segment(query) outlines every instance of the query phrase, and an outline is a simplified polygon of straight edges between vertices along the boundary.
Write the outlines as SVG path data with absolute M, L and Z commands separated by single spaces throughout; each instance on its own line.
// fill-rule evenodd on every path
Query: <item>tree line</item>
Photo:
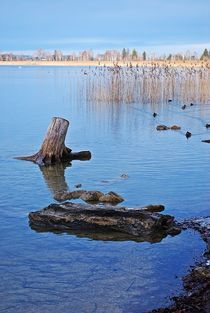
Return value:
M 110 61 L 115 62 L 122 61 L 126 62 L 131 61 L 162 60 L 176 61 L 179 60 L 206 60 L 210 59 L 210 51 L 206 48 L 200 56 L 195 52 L 193 53 L 189 50 L 184 53 L 168 54 L 169 55 L 164 54 L 158 57 L 155 53 L 147 53 L 146 51 L 140 52 L 135 49 L 135 48 L 131 50 L 127 48 L 123 48 L 122 51 L 117 50 L 113 49 L 107 50 L 102 53 L 95 53 L 91 50 L 85 50 L 77 52 L 72 52 L 68 54 L 63 53 L 61 50 L 55 50 L 52 52 L 46 51 L 43 49 L 38 49 L 31 55 L 19 55 L 11 53 L 0 53 L 0 61 L 25 61 L 29 60 L 46 61 L 100 61 Z

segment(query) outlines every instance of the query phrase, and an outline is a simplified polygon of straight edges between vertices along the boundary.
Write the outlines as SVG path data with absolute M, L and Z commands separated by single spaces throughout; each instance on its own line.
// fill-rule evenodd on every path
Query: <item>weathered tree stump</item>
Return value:
M 84 160 L 89 160 L 91 157 L 91 153 L 88 151 L 83 151 L 76 153 L 72 153 L 71 149 L 65 146 L 65 139 L 69 125 L 69 121 L 65 119 L 57 117 L 53 117 L 52 121 L 48 128 L 47 133 L 40 149 L 36 154 L 29 156 L 17 157 L 17 159 L 31 161 L 36 163 L 40 165 L 48 165 L 53 164 L 70 161 L 75 159 Z

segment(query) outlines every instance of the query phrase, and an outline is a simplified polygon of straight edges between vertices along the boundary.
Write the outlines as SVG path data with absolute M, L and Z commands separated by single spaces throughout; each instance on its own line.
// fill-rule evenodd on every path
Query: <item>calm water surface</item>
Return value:
M 170 303 L 169 297 L 182 290 L 181 277 L 194 262 L 199 259 L 205 247 L 197 234 L 191 231 L 186 231 L 175 237 L 168 237 L 157 243 L 141 243 L 130 241 L 96 240 L 84 234 L 58 234 L 47 232 L 40 233 L 32 230 L 28 224 L 28 212 L 42 208 L 53 201 L 53 193 L 61 188 L 73 190 L 75 184 L 82 183 L 84 190 L 98 189 L 104 192 L 112 190 L 120 193 L 126 199 L 125 206 L 140 206 L 152 203 L 160 203 L 166 205 L 166 213 L 174 215 L 178 220 L 194 216 L 206 215 L 209 211 L 210 195 L 209 165 L 210 145 L 201 143 L 201 139 L 210 139 L 210 130 L 205 128 L 205 124 L 210 122 L 210 102 L 187 107 L 185 111 L 181 110 L 182 103 L 174 102 L 161 104 L 154 106 L 139 103 L 125 104 L 112 104 L 88 102 L 82 88 L 80 68 L 2 67 L 0 71 L 0 175 L 0 223 L 1 227 L 0 240 L 0 312 L 60 312 L 64 313 L 107 312 L 141 312 Z M 50 169 L 50 174 L 32 163 L 16 160 L 12 157 L 35 153 L 39 148 L 48 125 L 53 116 L 62 116 L 70 121 L 66 144 L 75 151 L 84 150 L 91 150 L 93 156 L 90 162 L 75 161 L 70 168 L 57 167 Z M 183 127 L 181 131 L 157 132 L 155 128 L 160 122 L 169 125 L 177 124 Z M 193 135 L 188 141 L 184 135 L 186 131 L 191 131 Z M 125 172 L 129 179 L 123 179 L 119 176 Z M 154 111 L 159 113 L 155 120 L 152 115 Z

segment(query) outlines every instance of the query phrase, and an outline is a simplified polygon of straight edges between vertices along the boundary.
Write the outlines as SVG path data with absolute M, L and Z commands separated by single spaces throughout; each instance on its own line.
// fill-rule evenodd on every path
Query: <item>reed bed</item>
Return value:
M 114 103 L 128 103 L 157 104 L 166 102 L 170 99 L 179 103 L 195 103 L 204 104 L 210 102 L 210 69 L 208 66 L 184 67 L 174 67 L 166 65 L 162 66 L 153 64 L 152 66 L 129 66 L 123 67 L 116 65 L 112 67 L 102 66 L 104 67 L 90 67 L 88 70 L 84 69 L 81 70 L 83 75 L 82 86 L 83 91 L 85 90 L 87 101 L 95 102 Z

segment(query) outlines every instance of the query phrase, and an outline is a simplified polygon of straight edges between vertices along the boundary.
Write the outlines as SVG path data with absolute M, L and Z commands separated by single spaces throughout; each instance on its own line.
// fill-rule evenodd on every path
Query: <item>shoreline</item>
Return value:
M 80 67 L 99 66 L 104 67 L 102 66 L 107 66 L 112 67 L 116 65 L 123 66 L 123 67 L 130 66 L 130 64 L 135 67 L 136 66 L 159 66 L 182 67 L 204 67 L 209 68 L 210 66 L 210 61 L 204 61 L 197 60 L 193 61 L 125 61 L 127 62 L 121 61 L 117 62 L 109 61 L 0 61 L 0 67 L 3 66 L 37 66 L 41 66 L 46 67 L 44 66 L 63 67 L 74 67 L 78 66 Z
M 209 265 L 210 267 L 210 242 L 209 238 L 210 222 L 210 216 L 202 218 L 193 218 L 180 223 L 183 230 L 192 229 L 200 233 L 202 239 L 206 244 L 206 249 L 204 253 L 201 258 L 201 261 L 190 268 L 187 274 L 182 278 L 185 292 L 180 295 L 172 297 L 171 299 L 173 303 L 167 307 L 163 307 L 155 309 L 151 311 L 147 311 L 147 313 L 205 313 L 209 312 L 210 304 L 210 293 L 209 288 L 210 270 Z

